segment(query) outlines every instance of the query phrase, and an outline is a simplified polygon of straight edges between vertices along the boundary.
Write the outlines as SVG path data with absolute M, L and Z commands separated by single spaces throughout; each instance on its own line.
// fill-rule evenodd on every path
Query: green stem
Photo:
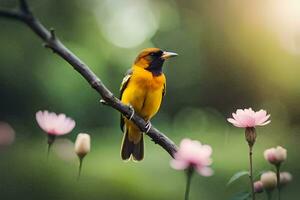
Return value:
M 47 161 L 48 161 L 51 148 L 51 147 L 55 140 L 56 136 L 54 135 L 52 135 L 48 134 L 48 139 L 47 144 L 48 142 L 47 155 Z
M 83 159 L 83 157 L 80 157 L 79 160 L 79 167 L 77 179 L 78 181 L 80 179 L 82 167 Z
M 48 143 L 47 154 L 47 161 L 48 161 L 51 147 L 53 145 L 49 144 Z
M 250 167 L 249 172 L 250 170 L 249 174 L 251 189 L 252 196 L 252 200 L 255 200 L 255 193 L 253 179 L 253 168 L 252 153 L 253 155 L 252 151 L 252 147 L 254 146 L 249 145 L 249 161 Z
M 191 180 L 193 174 L 193 170 L 194 171 L 192 167 L 189 167 L 187 171 L 187 180 L 185 194 L 185 200 L 188 200 L 189 198 L 189 194 L 190 190 Z
M 272 200 L 272 191 L 267 190 L 266 192 L 267 196 L 267 198 L 268 200 Z
M 278 196 L 278 200 L 282 199 L 281 198 L 281 194 L 280 181 L 280 165 L 279 163 L 276 167 L 276 172 L 277 180 L 277 184 Z

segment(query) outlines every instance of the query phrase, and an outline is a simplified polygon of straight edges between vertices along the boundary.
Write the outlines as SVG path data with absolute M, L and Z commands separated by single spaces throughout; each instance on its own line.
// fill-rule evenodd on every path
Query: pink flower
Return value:
M 292 181 L 293 177 L 292 177 L 291 173 L 287 172 L 281 172 L 280 175 L 280 183 L 281 185 L 285 185 Z
M 183 139 L 180 144 L 179 150 L 175 153 L 174 158 L 171 162 L 171 167 L 177 170 L 183 170 L 192 167 L 200 174 L 203 176 L 210 176 L 213 174 L 213 170 L 208 166 L 212 164 L 211 153 L 212 155 L 212 150 L 211 146 L 207 145 L 203 145 L 198 141 L 187 139 Z
M 254 182 L 254 187 L 255 193 L 259 193 L 263 192 L 263 183 L 261 181 L 258 181 Z
M 75 121 L 72 119 L 68 117 L 67 118 L 65 114 L 61 114 L 57 115 L 56 113 L 52 112 L 49 113 L 48 111 L 38 111 L 36 114 L 36 119 L 41 129 L 42 129 L 49 135 L 54 135 L 54 136 L 67 134 L 68 133 L 72 131 L 72 130 L 75 126 Z
M 277 184 L 277 179 L 276 174 L 272 171 L 266 171 L 268 172 L 264 172 L 261 176 L 260 181 L 262 182 L 264 189 L 269 190 L 274 190 L 272 189 L 276 188 Z
M 15 138 L 15 132 L 11 125 L 5 122 L 0 121 L 0 147 L 5 147 L 10 145 L 14 142 Z
M 280 146 L 275 147 L 277 148 L 271 148 L 264 151 L 264 158 L 272 164 L 277 165 L 281 163 L 286 160 L 287 156 L 287 150 Z
M 268 116 L 266 111 L 261 109 L 261 110 L 256 112 L 251 109 L 253 108 L 248 108 L 250 109 L 243 109 L 245 110 L 239 109 L 235 112 L 237 113 L 232 113 L 233 118 L 229 118 L 226 120 L 234 125 L 234 126 L 242 128 L 249 128 L 257 126 L 263 126 L 268 124 L 272 121 L 268 120 L 270 116 L 270 114 L 268 114 Z

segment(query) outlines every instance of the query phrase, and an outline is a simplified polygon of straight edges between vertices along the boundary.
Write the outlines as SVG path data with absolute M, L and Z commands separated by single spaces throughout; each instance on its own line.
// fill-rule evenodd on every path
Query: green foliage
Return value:
M 247 171 L 240 171 L 236 173 L 235 173 L 230 179 L 227 184 L 228 185 L 230 185 L 242 177 L 246 175 L 250 176 L 249 175 L 249 172 Z
M 251 193 L 249 192 L 243 191 L 245 192 L 240 192 L 231 197 L 230 200 L 246 200 L 250 199 L 251 195 Z
M 256 180 L 260 179 L 260 176 L 265 172 L 267 171 L 265 170 L 259 172 L 254 176 L 254 180 Z

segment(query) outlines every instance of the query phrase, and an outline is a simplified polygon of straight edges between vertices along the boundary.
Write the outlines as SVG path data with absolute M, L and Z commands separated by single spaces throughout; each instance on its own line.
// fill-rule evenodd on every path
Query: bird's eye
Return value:
M 149 54 L 151 55 L 149 56 L 155 56 L 155 53 L 153 52 Z

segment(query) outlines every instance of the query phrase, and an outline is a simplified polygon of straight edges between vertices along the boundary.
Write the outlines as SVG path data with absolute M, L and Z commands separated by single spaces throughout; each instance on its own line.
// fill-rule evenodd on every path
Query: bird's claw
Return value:
M 99 99 L 101 100 L 99 102 L 105 105 L 108 103 L 103 99 Z
M 135 113 L 135 111 L 132 105 L 128 104 L 130 105 L 128 105 L 131 111 L 131 115 L 130 115 L 129 119 L 130 121 L 133 117 Z
M 149 121 L 147 121 L 146 124 L 145 128 L 148 129 L 144 132 L 147 134 L 150 130 L 152 126 L 151 122 Z

